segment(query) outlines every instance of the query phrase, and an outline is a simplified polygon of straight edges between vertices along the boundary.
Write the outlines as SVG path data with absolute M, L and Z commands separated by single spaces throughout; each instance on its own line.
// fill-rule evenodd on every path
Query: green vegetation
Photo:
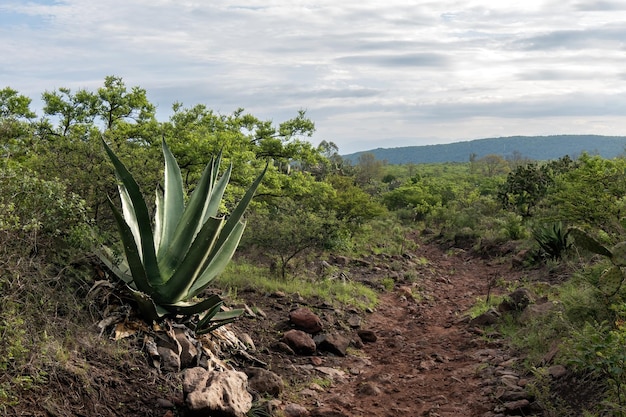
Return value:
M 323 141 L 316 147 L 310 142 L 316 126 L 301 109 L 293 118 L 274 125 L 236 108 L 231 114 L 219 114 L 200 104 L 189 107 L 177 102 L 168 121 L 159 121 L 144 89 L 126 86 L 121 78 L 110 76 L 97 91 L 61 89 L 43 92 L 43 116 L 30 111 L 30 99 L 7 87 L 0 91 L 0 251 L 0 412 L 20 401 L 20 393 L 47 384 L 53 373 L 72 363 L 72 355 L 84 355 L 80 323 L 101 321 L 110 299 L 99 305 L 93 295 L 104 280 L 102 260 L 135 296 L 116 300 L 138 309 L 148 321 L 174 315 L 191 316 L 187 323 L 201 333 L 238 315 L 236 310 L 225 316 L 217 311 L 244 290 L 328 302 L 363 310 L 377 306 L 376 288 L 390 290 L 402 281 L 416 284 L 415 302 L 420 302 L 420 273 L 430 268 L 428 259 L 413 254 L 426 239 L 449 247 L 451 254 L 464 251 L 505 263 L 514 258 L 516 267 L 542 271 L 541 280 L 530 280 L 523 285 L 548 301 L 542 316 L 521 318 L 517 313 L 506 314 L 495 331 L 524 353 L 527 371 L 546 376 L 541 359 L 555 346 L 561 347 L 553 361 L 573 368 L 581 376 L 606 380 L 595 410 L 599 415 L 623 415 L 626 401 L 624 356 L 626 289 L 623 283 L 626 194 L 626 159 L 582 155 L 544 161 L 530 161 L 528 155 L 466 152 L 463 162 L 392 165 L 370 152 L 350 160 L 342 158 L 335 143 Z M 473 316 L 499 303 L 498 297 L 478 298 Z M 507 291 L 521 284 L 506 282 L 505 276 L 496 283 Z M 110 247 L 102 259 L 92 256 L 95 248 Z M 88 372 L 74 365 L 72 375 L 79 380 Z M 548 402 L 550 385 L 535 388 Z M 381 270 L 381 264 L 387 270 L 370 282 L 367 273 Z M 366 273 L 358 277 L 349 275 L 354 264 Z M 402 269 L 408 259 L 415 270 Z M 157 194 L 143 195 L 140 190 L 154 190 Z
M 226 267 L 236 249 L 246 225 L 241 219 L 265 172 L 257 178 L 227 220 L 217 216 L 230 175 L 231 167 L 218 179 L 221 156 L 217 155 L 208 165 L 185 206 L 181 172 L 166 142 L 162 142 L 165 161 L 165 178 L 163 190 L 157 189 L 155 224 L 153 231 L 146 203 L 135 180 L 123 164 L 104 142 L 105 148 L 115 167 L 115 171 L 119 181 L 119 194 L 123 210 L 121 214 L 112 202 L 111 207 L 120 232 L 125 254 L 125 261 L 121 266 L 104 256 L 100 257 L 115 275 L 127 284 L 137 302 L 144 317 L 149 320 L 157 320 L 166 315 L 202 315 L 195 328 L 197 333 L 207 332 L 219 325 L 228 323 L 236 316 L 230 312 L 226 317 L 219 310 L 222 302 L 216 294 L 200 301 L 193 301 Z

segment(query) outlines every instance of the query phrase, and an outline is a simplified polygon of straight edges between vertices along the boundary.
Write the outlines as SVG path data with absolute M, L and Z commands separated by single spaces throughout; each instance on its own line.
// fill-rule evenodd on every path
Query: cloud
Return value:
M 281 122 L 304 107 L 317 124 L 319 137 L 341 143 L 384 144 L 396 140 L 447 140 L 478 135 L 557 134 L 570 127 L 599 130 L 568 133 L 620 133 L 624 111 L 625 75 L 626 3 L 618 1 L 582 1 L 532 0 L 514 3 L 491 0 L 445 0 L 429 2 L 330 0 L 219 0 L 203 2 L 188 0 L 40 0 L 34 1 L 4 0 L 0 6 L 0 54 L 6 59 L 0 71 L 3 82 L 36 99 L 43 91 L 61 87 L 98 89 L 106 75 L 121 76 L 128 86 L 142 86 L 159 109 L 159 118 L 166 119 L 175 100 L 190 106 L 200 103 L 225 114 L 242 107 L 260 117 Z

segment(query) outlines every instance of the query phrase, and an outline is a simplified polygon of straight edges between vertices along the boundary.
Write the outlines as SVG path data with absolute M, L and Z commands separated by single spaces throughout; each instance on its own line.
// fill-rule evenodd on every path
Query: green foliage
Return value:
M 622 267 L 626 266 L 626 242 L 621 242 L 617 244 L 610 249 L 605 246 L 583 230 L 578 228 L 572 228 L 568 231 L 574 239 L 577 245 L 586 250 L 604 256 L 610 260 L 613 266 L 605 270 L 600 277 L 598 281 L 598 287 L 606 296 L 611 297 L 616 295 L 622 286 L 625 276 Z
M 547 196 L 549 191 L 553 188 L 557 177 L 575 168 L 576 163 L 566 156 L 557 160 L 542 164 L 534 163 L 529 163 L 518 165 L 514 171 L 510 172 L 507 176 L 506 182 L 500 188 L 498 192 L 498 197 L 505 209 L 512 210 L 525 217 L 532 216 L 540 202 Z
M 582 155 L 572 166 L 560 175 L 555 176 L 554 185 L 542 203 L 542 218 L 554 221 L 558 219 L 570 224 L 576 224 L 587 227 L 605 230 L 610 236 L 616 236 L 623 232 L 623 228 L 619 223 L 624 204 L 626 193 L 626 160 L 622 159 L 609 160 L 594 156 Z
M 179 167 L 164 140 L 163 151 L 165 162 L 165 177 L 163 190 L 157 189 L 155 224 L 153 231 L 146 203 L 135 180 L 111 149 L 103 142 L 119 180 L 119 193 L 122 204 L 122 213 L 111 203 L 124 248 L 127 265 L 117 266 L 102 254 L 101 258 L 115 275 L 126 283 L 137 301 L 145 318 L 151 320 L 173 314 L 191 315 L 206 312 L 205 316 L 198 324 L 197 332 L 210 329 L 209 320 L 222 319 L 217 312 L 222 301 L 215 295 L 201 301 L 193 302 L 193 298 L 198 295 L 223 271 L 235 251 L 245 227 L 242 216 L 263 176 L 264 172 L 255 181 L 227 220 L 223 217 L 217 217 L 224 191 L 230 178 L 230 167 L 222 176 L 218 177 L 221 156 L 216 157 L 205 169 L 199 182 L 185 206 L 183 184 Z
M 288 266 L 297 255 L 310 250 L 321 251 L 325 249 L 331 249 L 340 232 L 340 224 L 332 211 L 314 211 L 305 203 L 295 201 L 291 199 L 283 199 L 273 206 L 269 208 L 267 213 L 251 213 L 252 230 L 246 239 L 247 244 L 262 248 L 263 252 L 277 259 L 281 278 L 286 279 Z
M 378 297 L 376 291 L 361 283 L 348 280 L 337 279 L 330 277 L 325 278 L 309 277 L 302 279 L 285 280 L 278 278 L 266 268 L 248 263 L 239 258 L 236 262 L 231 262 L 224 272 L 215 282 L 216 286 L 227 290 L 232 288 L 242 290 L 252 288 L 264 293 L 274 293 L 278 291 L 307 298 L 314 298 L 329 301 L 339 305 L 350 306 L 363 310 L 375 308 L 378 302 Z
M 533 237 L 540 247 L 545 256 L 553 260 L 561 259 L 565 252 L 570 246 L 568 231 L 564 229 L 562 222 L 555 222 L 553 223 L 536 226 L 532 231 Z
M 573 332 L 569 342 L 565 347 L 565 357 L 569 365 L 578 372 L 589 372 L 594 376 L 598 377 L 607 382 L 609 387 L 608 400 L 605 404 L 614 416 L 624 416 L 626 412 L 626 348 L 626 327 L 623 322 L 618 322 L 616 327 L 610 327 L 606 323 L 594 324 L 588 323 L 580 330 Z

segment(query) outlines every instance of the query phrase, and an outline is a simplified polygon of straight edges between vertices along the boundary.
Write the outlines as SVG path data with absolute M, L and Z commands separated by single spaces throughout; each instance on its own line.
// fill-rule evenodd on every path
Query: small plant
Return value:
M 146 203 L 135 179 L 103 140 L 104 147 L 114 166 L 119 182 L 118 188 L 122 206 L 122 212 L 109 200 L 119 230 L 125 253 L 125 262 L 119 265 L 114 262 L 105 253 L 99 253 L 100 258 L 114 275 L 125 282 L 136 300 L 144 317 L 149 320 L 156 320 L 167 315 L 179 315 L 190 316 L 204 313 L 195 327 L 196 333 L 205 333 L 235 319 L 242 311 L 220 312 L 222 301 L 218 295 L 212 295 L 200 301 L 194 300 L 226 267 L 237 247 L 245 227 L 242 216 L 262 178 L 265 171 L 257 178 L 228 218 L 217 217 L 223 195 L 230 178 L 232 166 L 218 179 L 221 154 L 211 160 L 185 206 L 181 171 L 164 140 L 162 145 L 165 162 L 164 187 L 157 190 L 155 222 L 153 231 Z
M 613 415 L 623 417 L 626 413 L 626 351 L 624 347 L 626 343 L 626 324 L 619 320 L 612 329 L 605 323 L 594 325 L 587 323 L 581 331 L 575 331 L 572 336 L 568 353 L 568 364 L 578 371 L 588 372 L 608 383 L 609 398 L 604 404 L 614 411 Z
M 570 246 L 569 235 L 568 237 L 569 231 L 564 230 L 562 222 L 553 222 L 555 223 L 540 226 L 533 229 L 532 233 L 533 237 L 540 247 L 543 252 L 549 259 L 556 260 L 561 259 L 564 253 Z

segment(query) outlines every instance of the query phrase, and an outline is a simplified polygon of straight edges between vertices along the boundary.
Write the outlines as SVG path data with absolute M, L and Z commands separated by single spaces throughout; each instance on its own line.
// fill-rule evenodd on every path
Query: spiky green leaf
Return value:
M 209 218 L 194 241 L 191 247 L 164 287 L 160 289 L 161 293 L 174 301 L 190 298 L 187 295 L 191 287 L 198 278 L 204 272 L 204 266 L 211 254 L 214 246 L 219 236 L 224 223 L 224 218 Z
M 109 198 L 109 203 L 119 230 L 125 254 L 133 279 L 136 289 L 150 295 L 154 290 L 147 276 L 147 273 L 141 258 L 132 232 L 122 215 L 112 201 Z
M 140 244 L 136 244 L 141 259 L 144 263 L 145 267 L 145 275 L 151 285 L 156 286 L 160 285 L 164 282 L 159 271 L 149 213 L 145 201 L 137 183 L 124 165 L 117 157 L 103 139 L 102 142 L 109 157 L 113 164 L 117 177 L 121 181 L 120 188 L 120 193 L 125 209 L 129 211 L 127 215 L 126 221 L 131 222 L 127 224 L 131 232 L 135 227 L 138 231 L 139 239 Z M 133 239 L 135 239 L 135 234 L 133 233 Z
M 164 255 L 159 261 L 159 267 L 165 277 L 169 280 L 174 271 L 179 267 L 191 245 L 194 239 L 196 231 L 201 225 L 206 199 L 210 195 L 210 191 L 212 187 L 212 177 L 211 168 L 212 164 L 209 164 L 205 169 L 195 189 L 192 194 L 179 222 L 171 242 Z
M 155 229 L 158 233 L 155 232 L 155 239 L 158 257 L 162 257 L 171 244 L 177 227 L 180 221 L 185 208 L 184 203 L 184 194 L 183 183 L 180 169 L 172 153 L 163 139 L 162 145 L 165 164 L 163 197 L 162 201 L 156 200 L 161 204 L 157 211 L 157 215 L 155 219 Z

